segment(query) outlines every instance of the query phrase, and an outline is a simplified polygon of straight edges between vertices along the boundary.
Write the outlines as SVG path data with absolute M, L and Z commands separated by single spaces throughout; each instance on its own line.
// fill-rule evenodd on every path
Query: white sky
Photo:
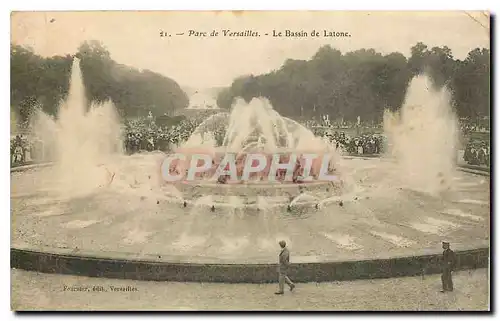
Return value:
M 165 75 L 177 81 L 180 85 L 200 88 L 230 85 L 234 78 L 246 74 L 261 74 L 280 67 L 286 58 L 309 59 L 320 46 L 327 44 L 344 52 L 365 48 L 372 48 L 384 54 L 397 51 L 409 56 L 410 47 L 419 41 L 426 43 L 429 47 L 446 45 L 451 48 L 455 57 L 463 59 L 471 49 L 478 47 L 489 48 L 489 32 L 463 12 L 305 12 L 247 12 L 236 14 L 229 12 L 34 12 L 14 13 L 11 17 L 11 38 L 13 43 L 31 46 L 37 53 L 46 56 L 75 53 L 78 46 L 85 40 L 102 40 L 116 62 L 142 69 L 148 69 Z M 159 34 L 161 30 L 171 33 L 186 32 L 190 29 L 209 32 L 213 30 L 230 29 L 236 31 L 252 30 L 271 33 L 273 29 L 281 31 L 287 29 L 298 31 L 324 30 L 346 31 L 352 34 L 350 38 L 310 38 L 305 39 L 277 38 L 262 35 L 258 38 L 195 38 L 184 36 L 161 38 Z M 488 28 L 489 20 L 481 12 L 468 12 Z

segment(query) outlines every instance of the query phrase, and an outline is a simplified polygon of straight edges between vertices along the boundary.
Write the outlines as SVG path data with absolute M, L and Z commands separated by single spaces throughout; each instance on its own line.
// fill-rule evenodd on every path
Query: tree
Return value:
M 411 55 L 408 61 L 408 65 L 411 72 L 412 76 L 415 76 L 423 72 L 424 70 L 425 63 L 428 55 L 428 46 L 421 42 L 419 42 L 410 49 Z
M 111 59 L 109 51 L 98 41 L 89 41 L 83 43 L 79 48 L 76 57 L 81 60 L 80 64 L 84 83 L 88 100 L 102 103 L 110 98 L 110 91 L 112 84 L 111 73 L 114 63 Z
M 233 102 L 234 97 L 233 96 L 230 88 L 224 88 L 217 96 L 217 105 L 219 108 L 228 110 L 230 109 Z
M 446 46 L 430 48 L 420 41 L 411 48 L 411 55 L 409 59 L 397 52 L 386 55 L 381 54 L 372 49 L 363 49 L 343 54 L 330 46 L 322 46 L 309 61 L 286 59 L 280 69 L 262 75 L 254 76 L 243 76 L 235 79 L 230 87 L 220 92 L 218 97 L 219 107 L 228 108 L 235 97 L 240 96 L 248 100 L 254 97 L 261 96 L 268 98 L 276 110 L 282 115 L 292 117 L 313 117 L 323 114 L 329 114 L 331 119 L 338 118 L 353 121 L 360 115 L 366 120 L 381 121 L 384 109 L 397 110 L 402 106 L 408 85 L 412 77 L 425 72 L 431 77 L 434 86 L 438 89 L 446 85 L 451 90 L 453 102 L 459 114 L 477 117 L 489 114 L 489 50 L 478 48 L 470 52 L 468 57 L 463 61 L 454 59 L 451 49 Z
M 477 48 L 470 52 L 464 61 L 458 63 L 455 74 L 451 81 L 451 87 L 453 91 L 453 99 L 460 117 L 478 118 L 490 115 L 490 50 Z
M 167 114 L 173 114 L 179 109 L 187 107 L 189 101 L 187 95 L 174 80 L 149 70 L 140 71 L 134 68 L 119 64 L 112 60 L 110 53 L 102 44 L 96 41 L 90 41 L 82 44 L 79 48 L 76 57 L 80 58 L 80 65 L 83 80 L 86 90 L 87 101 L 100 103 L 109 100 L 113 101 L 121 117 L 136 117 L 147 116 L 150 110 L 155 116 Z M 67 96 L 69 89 L 69 83 L 73 59 L 71 55 L 49 57 L 45 58 L 35 54 L 30 48 L 11 45 L 11 107 L 14 113 L 24 121 L 31 116 L 35 107 L 40 106 L 46 114 L 56 116 L 60 101 Z

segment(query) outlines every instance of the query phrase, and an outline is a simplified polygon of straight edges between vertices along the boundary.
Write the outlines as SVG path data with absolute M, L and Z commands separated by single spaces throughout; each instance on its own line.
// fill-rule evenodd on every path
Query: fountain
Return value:
M 52 151 L 53 159 L 55 163 L 55 174 L 58 181 L 56 185 L 59 193 L 64 193 L 72 196 L 84 194 L 95 191 L 96 187 L 106 184 L 110 179 L 110 173 L 106 169 L 106 165 L 112 162 L 113 158 L 122 154 L 121 127 L 118 121 L 114 106 L 110 101 L 103 104 L 91 104 L 88 110 L 78 57 L 73 62 L 68 95 L 59 107 L 59 111 L 56 120 L 39 110 L 31 121 L 34 134 L 43 140 L 47 149 Z
M 384 128 L 392 147 L 391 151 L 398 165 L 399 176 L 405 180 L 408 188 L 435 194 L 452 188 L 453 178 L 456 163 L 458 132 L 458 121 L 450 106 L 450 95 L 446 87 L 439 90 L 434 89 L 429 77 L 421 75 L 411 81 L 404 103 L 398 115 L 388 112 L 384 115 Z
M 332 150 L 332 147 L 327 144 L 302 125 L 291 119 L 279 115 L 272 107 L 270 103 L 266 98 L 253 98 L 250 103 L 246 103 L 243 99 L 237 98 L 230 113 L 223 112 L 211 116 L 199 125 L 193 133 L 192 137 L 195 138 L 207 133 L 212 133 L 218 129 L 221 125 L 227 129 L 221 146 L 203 146 L 206 147 L 221 147 L 226 151 L 239 152 L 246 149 L 248 144 L 255 143 L 259 143 L 260 151 L 270 152 L 274 152 L 279 149 L 307 150 L 322 149 Z M 193 146 L 191 139 L 186 142 L 185 146 Z
M 39 113 L 33 128 L 53 150 L 55 166 L 11 173 L 12 247 L 69 254 L 77 247 L 80 254 L 97 253 L 101 256 L 113 257 L 122 253 L 133 253 L 137 259 L 154 260 L 174 260 L 178 262 L 275 263 L 278 240 L 284 239 L 293 249 L 293 262 L 365 259 L 415 254 L 426 248 L 435 248 L 443 236 L 452 239 L 454 244 L 477 246 L 489 241 L 489 180 L 453 169 L 450 159 L 453 125 L 444 92 L 428 92 L 421 77 L 412 81 L 400 119 L 386 120 L 387 134 L 392 138 L 394 159 L 358 159 L 343 158 L 334 153 L 334 149 L 293 120 L 280 116 L 265 99 L 257 98 L 248 103 L 237 99 L 231 112 L 218 114 L 208 118 L 176 152 L 236 153 L 244 155 L 253 151 L 264 153 L 316 152 L 333 153 L 332 165 L 341 179 L 337 182 L 315 180 L 306 183 L 273 181 L 223 184 L 207 179 L 199 180 L 194 183 L 166 183 L 160 170 L 162 161 L 169 156 L 157 151 L 126 156 L 120 152 L 120 129 L 112 104 L 91 105 L 87 112 L 78 60 L 74 61 L 72 72 L 70 92 L 56 120 Z M 415 187 L 429 187 L 438 174 L 457 186 L 443 194 L 424 193 Z M 408 146 L 418 149 L 420 162 L 413 162 L 416 152 Z M 432 139 L 422 138 L 421 133 L 432 133 Z
M 213 194 L 218 195 L 220 200 L 224 197 L 237 197 L 239 204 L 251 205 L 252 209 L 257 202 L 256 196 L 281 196 L 291 194 L 299 195 L 301 190 L 325 190 L 331 184 L 342 185 L 342 179 L 339 172 L 335 170 L 335 165 L 340 158 L 333 147 L 304 127 L 291 119 L 280 116 L 272 107 L 268 100 L 264 98 L 254 98 L 248 104 L 242 99 L 236 100 L 230 113 L 223 112 L 212 116 L 199 125 L 186 143 L 174 151 L 174 155 L 182 154 L 187 157 L 183 160 L 174 159 L 166 169 L 169 173 L 182 174 L 184 179 L 174 185 L 187 197 L 191 198 L 197 195 Z M 283 173 L 278 171 L 276 180 L 269 180 L 272 160 L 275 154 L 279 155 L 280 163 L 287 163 L 292 155 L 298 156 L 292 181 L 287 182 Z M 208 155 L 213 160 L 211 169 L 203 173 L 198 173 L 194 181 L 185 180 L 193 155 Z M 212 178 L 224 157 L 230 153 L 234 153 L 238 178 L 218 179 L 219 177 Z M 245 162 L 252 153 L 257 153 L 264 156 L 267 161 L 267 165 L 260 173 L 250 173 L 249 179 L 241 179 Z M 314 154 L 321 156 L 312 161 L 311 174 L 314 179 L 310 181 L 302 181 L 296 178 L 304 172 L 305 160 L 301 155 Z M 321 180 L 320 172 L 323 164 L 321 157 L 329 158 L 324 163 L 328 165 L 328 174 L 336 173 L 338 180 L 331 182 Z M 213 138 L 221 128 L 226 129 L 222 143 L 217 145 L 217 140 Z M 333 190 L 342 192 L 340 188 Z

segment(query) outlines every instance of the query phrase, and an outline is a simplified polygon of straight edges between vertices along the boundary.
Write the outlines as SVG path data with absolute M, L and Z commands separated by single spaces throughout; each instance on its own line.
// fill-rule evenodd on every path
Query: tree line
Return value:
M 80 59 L 80 65 L 88 102 L 103 102 L 107 100 L 113 101 L 120 115 L 125 118 L 140 117 L 145 117 L 151 112 L 153 116 L 173 115 L 176 110 L 188 107 L 189 100 L 187 95 L 174 80 L 149 70 L 140 70 L 115 62 L 106 48 L 96 40 L 82 43 L 75 56 Z M 56 115 L 60 101 L 66 97 L 68 93 L 71 68 L 73 60 L 71 55 L 47 57 L 43 57 L 34 53 L 32 49 L 12 44 L 10 61 L 11 79 L 11 109 L 22 122 L 26 123 L 35 109 L 40 108 L 46 113 L 52 116 Z
M 328 45 L 321 47 L 310 60 L 297 60 L 289 59 L 278 69 L 266 74 L 242 76 L 234 80 L 231 86 L 219 92 L 217 102 L 220 108 L 230 108 L 234 98 L 239 96 L 248 101 L 255 97 L 262 96 L 268 98 L 276 110 L 284 116 L 309 118 L 323 114 L 329 114 L 333 118 L 355 121 L 359 115 L 366 121 L 381 122 L 384 109 L 397 110 L 402 106 L 409 82 L 415 76 L 424 72 L 430 76 L 434 85 L 438 89 L 446 85 L 452 96 L 452 105 L 459 116 L 474 119 L 489 116 L 490 104 L 490 50 L 478 48 L 470 51 L 464 60 L 455 59 L 450 48 L 446 46 L 429 48 L 423 43 L 419 42 L 411 48 L 411 55 L 408 59 L 402 54 L 397 52 L 384 55 L 372 49 L 362 49 L 344 54 Z

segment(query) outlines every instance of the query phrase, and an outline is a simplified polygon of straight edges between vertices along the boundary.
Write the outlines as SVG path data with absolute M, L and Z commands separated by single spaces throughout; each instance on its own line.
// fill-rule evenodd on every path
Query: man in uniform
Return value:
M 442 277 L 441 275 L 443 291 L 442 289 L 441 292 L 453 291 L 452 271 L 455 269 L 456 261 L 456 257 L 454 252 L 450 248 L 450 243 L 446 241 L 442 241 L 442 248 L 444 249 L 443 253 L 442 262 Z
M 286 242 L 282 240 L 279 244 L 281 248 L 281 251 L 279 255 L 279 266 L 278 270 L 279 276 L 279 291 L 274 293 L 277 295 L 281 295 L 284 294 L 284 284 L 289 285 L 291 292 L 295 288 L 295 284 L 289 279 L 287 275 L 288 269 L 290 262 L 290 255 L 289 251 L 286 247 Z

